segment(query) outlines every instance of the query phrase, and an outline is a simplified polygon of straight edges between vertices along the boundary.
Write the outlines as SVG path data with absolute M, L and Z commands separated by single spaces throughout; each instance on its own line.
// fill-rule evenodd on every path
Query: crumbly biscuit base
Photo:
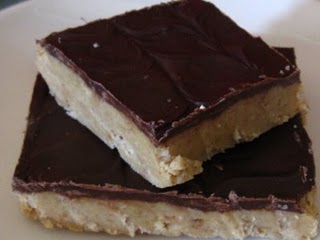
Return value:
M 69 229 L 73 231 L 81 231 L 104 232 L 114 235 L 125 235 L 134 236 L 137 234 L 150 234 L 170 236 L 177 236 L 184 235 L 194 237 L 221 237 L 227 239 L 243 239 L 248 236 L 261 237 L 267 237 L 273 239 L 302 240 L 310 239 L 316 236 L 318 224 L 314 198 L 315 191 L 311 191 L 301 200 L 301 205 L 305 211 L 304 213 L 291 212 L 287 211 L 247 210 L 237 210 L 225 212 L 203 211 L 175 205 L 163 202 L 152 203 L 134 200 L 103 200 L 91 198 L 69 198 L 58 193 L 48 192 L 25 194 L 19 193 L 20 204 L 23 212 L 28 216 L 40 221 L 45 227 L 50 228 L 56 227 Z
M 210 159 L 213 155 L 233 146 L 239 142 L 250 141 L 275 126 L 282 124 L 302 110 L 305 106 L 300 96 L 301 90 L 301 83 L 296 83 L 286 86 L 278 86 L 244 99 L 238 101 L 228 108 L 217 117 L 204 120 L 195 126 L 187 129 L 181 133 L 173 136 L 157 146 L 125 115 L 103 99 L 88 86 L 82 78 L 57 59 L 52 56 L 42 47 L 38 46 L 37 66 L 48 85 L 51 93 L 56 99 L 59 105 L 65 108 L 71 116 L 87 127 L 111 148 L 117 148 L 122 158 L 138 173 L 150 182 L 158 187 L 162 188 L 186 182 L 202 171 L 202 165 L 203 161 Z

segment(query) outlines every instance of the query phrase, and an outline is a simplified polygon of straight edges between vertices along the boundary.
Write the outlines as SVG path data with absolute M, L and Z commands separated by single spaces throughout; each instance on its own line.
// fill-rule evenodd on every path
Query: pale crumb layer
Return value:
M 299 240 L 306 240 L 315 237 L 317 233 L 317 221 L 315 212 L 309 212 L 310 209 L 315 209 L 313 197 L 314 193 L 310 192 L 306 197 L 310 200 L 303 202 L 309 204 L 305 209 L 305 213 L 300 213 L 281 211 L 251 210 L 241 210 L 231 211 L 223 213 L 211 211 L 207 212 L 189 208 L 177 206 L 163 202 L 151 203 L 133 200 L 104 200 L 85 198 L 76 198 L 72 199 L 52 192 L 42 192 L 44 193 L 22 194 L 18 194 L 22 211 L 27 215 L 41 222 L 48 228 L 58 227 L 59 228 L 66 228 L 75 231 L 82 231 L 105 232 L 114 235 L 119 234 L 133 236 L 144 233 L 149 234 L 172 236 L 177 236 L 184 235 L 194 237 L 221 237 L 227 239 L 243 239 L 248 236 L 263 237 L 274 239 Z
M 302 110 L 304 105 L 299 96 L 301 87 L 299 82 L 285 87 L 275 87 L 235 103 L 215 118 L 207 119 L 175 136 L 157 146 L 127 117 L 99 96 L 74 72 L 39 46 L 38 50 L 37 63 L 38 68 L 48 85 L 51 93 L 60 105 L 66 109 L 70 115 L 88 128 L 111 148 L 117 148 L 122 158 L 138 173 L 150 182 L 160 188 L 171 186 L 185 182 L 189 180 L 202 171 L 202 162 L 210 158 L 215 154 L 233 146 L 239 142 L 250 141 L 269 129 L 286 121 Z

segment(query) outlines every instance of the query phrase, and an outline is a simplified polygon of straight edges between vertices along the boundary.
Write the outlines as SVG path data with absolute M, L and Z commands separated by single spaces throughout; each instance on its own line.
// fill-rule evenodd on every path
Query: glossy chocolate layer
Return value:
M 176 133 L 197 123 L 205 118 L 218 115 L 231 104 L 238 100 L 277 85 L 287 85 L 299 80 L 299 72 L 292 63 L 267 45 L 261 39 L 252 36 L 242 29 L 210 3 L 198 0 L 186 0 L 172 2 L 128 13 L 105 20 L 101 20 L 79 27 L 52 34 L 39 42 L 51 55 L 57 58 L 72 69 L 84 79 L 86 83 L 106 100 L 130 118 L 157 144 Z
M 311 144 L 298 116 L 283 125 L 273 129 L 253 142 L 241 144 L 223 154 L 216 155 L 212 161 L 204 162 L 204 171 L 189 182 L 165 189 L 158 189 L 132 170 L 120 157 L 116 150 L 111 150 L 88 130 L 76 121 L 70 118 L 48 93 L 48 88 L 39 76 L 36 83 L 28 121 L 28 126 L 23 149 L 13 180 L 13 187 L 15 191 L 29 193 L 47 191 L 54 191 L 70 197 L 78 197 L 82 196 L 105 199 L 127 199 L 154 202 L 161 201 L 206 211 L 228 211 L 236 209 L 266 209 L 270 210 L 279 209 L 290 211 L 301 211 L 298 200 L 314 186 L 314 167 Z

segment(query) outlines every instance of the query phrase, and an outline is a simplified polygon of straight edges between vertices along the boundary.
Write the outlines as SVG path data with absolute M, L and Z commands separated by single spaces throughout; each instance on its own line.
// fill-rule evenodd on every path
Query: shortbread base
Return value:
M 149 234 L 171 236 L 177 236 L 184 235 L 192 237 L 201 237 L 205 238 L 214 237 L 221 237 L 225 239 L 243 239 L 248 236 L 261 237 L 265 237 L 273 239 L 304 240 L 310 239 L 316 236 L 317 232 L 317 226 L 316 211 L 314 205 L 314 192 L 308 193 L 301 202 L 304 207 L 305 212 L 301 213 L 284 211 L 250 210 L 238 210 L 223 212 L 204 211 L 178 206 L 163 202 L 150 203 L 141 201 L 131 200 L 106 200 L 87 198 L 69 198 L 60 194 L 51 192 L 44 192 L 40 193 L 24 194 L 18 193 L 22 211 L 27 215 L 40 221 L 45 227 L 50 228 L 56 227 L 69 229 L 73 231 L 81 231 L 104 232 L 114 235 L 125 235 L 134 236 L 137 234 Z

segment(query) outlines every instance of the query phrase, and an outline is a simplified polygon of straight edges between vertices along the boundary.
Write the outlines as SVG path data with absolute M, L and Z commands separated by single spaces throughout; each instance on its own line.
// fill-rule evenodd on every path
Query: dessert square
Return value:
M 204 171 L 189 182 L 169 188 L 157 188 L 138 174 L 120 157 L 118 152 L 109 148 L 86 128 L 66 114 L 49 93 L 47 86 L 39 75 L 35 85 L 30 111 L 27 130 L 21 156 L 13 177 L 13 189 L 19 197 L 21 207 L 24 213 L 40 221 L 48 228 L 56 227 L 79 231 L 102 231 L 112 234 L 124 234 L 132 236 L 143 233 L 170 236 L 185 235 L 195 237 L 213 237 L 218 236 L 228 239 L 242 239 L 247 236 L 268 237 L 275 239 L 309 239 L 317 234 L 316 203 L 314 199 L 315 193 L 315 170 L 310 140 L 302 125 L 300 115 L 296 116 L 283 125 L 275 127 L 252 142 L 242 143 L 224 153 L 215 155 L 212 160 L 204 163 Z
M 184 0 L 166 3 L 102 20 L 95 21 L 82 26 L 51 34 L 38 42 L 37 66 L 59 104 L 67 110 L 68 114 L 87 127 L 111 148 L 117 148 L 122 158 L 137 172 L 157 187 L 166 187 L 185 182 L 202 171 L 202 162 L 209 159 L 214 155 L 241 142 L 250 141 L 273 127 L 283 123 L 304 109 L 304 104 L 301 99 L 300 73 L 294 62 L 289 60 L 280 53 L 266 44 L 261 38 L 252 36 L 219 10 L 212 3 L 196 0 Z

